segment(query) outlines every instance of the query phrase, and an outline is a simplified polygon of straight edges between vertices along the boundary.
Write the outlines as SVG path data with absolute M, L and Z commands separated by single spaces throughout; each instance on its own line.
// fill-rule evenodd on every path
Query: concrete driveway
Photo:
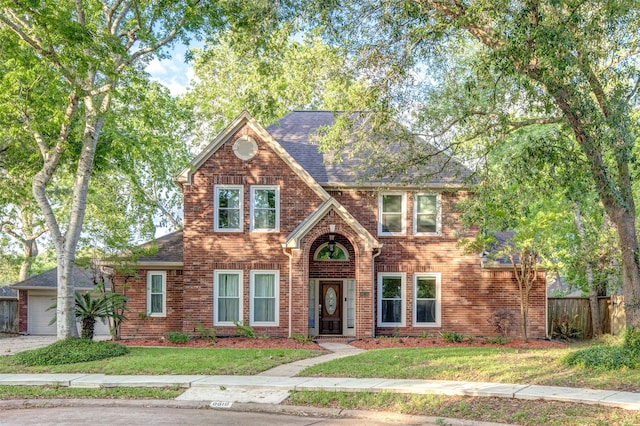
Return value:
M 43 347 L 55 342 L 57 336 L 0 336 L 0 356 L 13 355 L 21 351 Z

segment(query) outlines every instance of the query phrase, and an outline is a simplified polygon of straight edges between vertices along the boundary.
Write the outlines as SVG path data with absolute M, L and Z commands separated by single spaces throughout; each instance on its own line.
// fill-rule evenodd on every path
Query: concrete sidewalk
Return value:
M 181 387 L 187 390 L 177 399 L 183 401 L 199 401 L 279 404 L 288 396 L 289 391 L 320 390 L 339 392 L 382 392 L 449 395 L 456 396 L 498 397 L 531 400 L 541 400 L 586 403 L 635 410 L 640 410 L 640 394 L 631 392 L 531 385 L 431 380 L 406 380 L 373 378 L 363 379 L 341 378 L 255 376 L 184 376 L 172 375 L 150 376 L 114 376 L 99 374 L 0 374 L 0 385 L 45 385 L 90 388 L 123 386 L 128 387 Z

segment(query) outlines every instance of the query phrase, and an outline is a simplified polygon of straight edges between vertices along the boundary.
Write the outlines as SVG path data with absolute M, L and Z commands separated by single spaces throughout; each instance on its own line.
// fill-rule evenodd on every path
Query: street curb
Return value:
M 36 408 L 75 407 L 112 407 L 135 408 L 166 408 L 189 409 L 207 409 L 221 411 L 226 411 L 293 415 L 301 417 L 318 417 L 331 419 L 344 418 L 392 422 L 400 424 L 445 424 L 449 426 L 505 426 L 505 423 L 498 423 L 425 416 L 401 414 L 382 411 L 346 410 L 341 409 L 306 406 L 251 403 L 234 403 L 228 408 L 212 408 L 209 403 L 200 401 L 155 400 L 97 399 L 72 398 L 68 399 L 40 399 L 0 400 L 0 410 L 6 410 Z

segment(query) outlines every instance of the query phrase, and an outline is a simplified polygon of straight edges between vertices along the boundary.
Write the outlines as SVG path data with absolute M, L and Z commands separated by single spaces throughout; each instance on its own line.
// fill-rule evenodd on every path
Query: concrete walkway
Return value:
M 124 376 L 97 374 L 0 374 L 0 385 L 45 385 L 88 388 L 109 387 L 181 387 L 187 390 L 176 399 L 182 401 L 209 401 L 212 407 L 235 403 L 256 403 L 279 404 L 288 397 L 289 391 L 316 390 L 351 392 L 382 392 L 449 395 L 457 396 L 496 397 L 519 399 L 574 402 L 635 410 L 640 410 L 640 393 L 533 385 L 433 380 L 406 380 L 375 378 L 360 379 L 346 378 L 294 377 L 299 371 L 309 366 L 360 353 L 360 349 L 341 343 L 322 343 L 323 347 L 333 352 L 319 357 L 299 361 L 272 369 L 255 376 L 214 376 L 192 375 Z

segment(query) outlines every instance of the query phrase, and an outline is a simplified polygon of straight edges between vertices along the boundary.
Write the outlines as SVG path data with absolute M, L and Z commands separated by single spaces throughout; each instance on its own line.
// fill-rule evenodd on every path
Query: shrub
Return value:
M 236 333 L 239 335 L 250 338 L 255 338 L 257 337 L 252 327 L 244 324 L 240 322 L 234 321 L 234 325 L 236 326 Z
M 197 335 L 201 338 L 208 339 L 213 342 L 216 342 L 218 329 L 214 327 L 208 328 L 203 325 L 201 321 L 194 322 Z
M 169 341 L 170 342 L 174 344 L 184 344 L 188 342 L 190 338 L 190 337 L 187 333 L 175 331 L 171 331 L 173 332 L 166 332 L 165 335 Z
M 516 316 L 514 312 L 507 309 L 502 308 L 494 311 L 491 317 L 487 321 L 489 325 L 493 326 L 496 332 L 500 333 L 501 336 L 507 336 L 510 332 L 516 322 Z
M 110 342 L 98 342 L 87 339 L 69 338 L 54 343 L 45 347 L 18 353 L 12 359 L 17 363 L 30 366 L 43 366 L 75 363 L 99 360 L 124 355 L 129 353 L 129 349 L 123 345 Z
M 623 343 L 623 347 L 627 350 L 634 356 L 640 360 L 640 328 L 630 328 L 626 330 Z
M 487 343 L 493 344 L 504 345 L 508 343 L 510 339 L 504 336 L 497 336 L 495 337 L 488 337 L 485 339 Z
M 305 336 L 301 334 L 295 334 L 297 335 L 293 335 L 292 338 L 294 340 L 298 343 L 304 344 L 305 343 L 311 342 L 313 339 L 313 338 L 309 336 Z
M 456 331 L 452 331 L 448 332 L 440 332 L 440 335 L 443 340 L 454 343 L 463 341 L 465 336 L 463 334 L 455 332 Z
M 551 338 L 554 339 L 568 340 L 573 339 L 578 339 L 582 337 L 582 331 L 578 329 L 573 325 L 574 321 L 570 320 L 566 317 L 565 317 L 560 320 L 556 319 L 552 320 L 552 325 Z M 574 318 L 574 320 L 577 318 L 577 314 Z
M 625 367 L 633 369 L 640 367 L 640 364 L 635 356 L 628 350 L 624 347 L 616 346 L 595 346 L 586 349 L 578 350 L 567 355 L 563 360 L 568 365 L 594 369 L 617 370 Z

